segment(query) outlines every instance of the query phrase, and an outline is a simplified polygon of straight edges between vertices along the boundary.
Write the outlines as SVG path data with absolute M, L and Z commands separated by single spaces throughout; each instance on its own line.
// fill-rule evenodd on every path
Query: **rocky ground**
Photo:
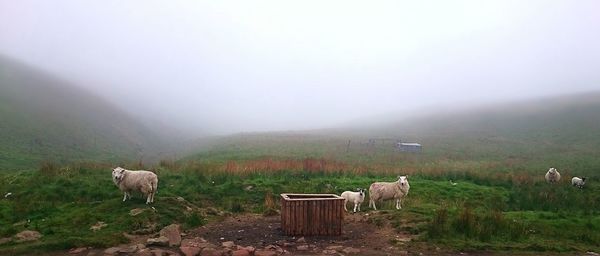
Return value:
M 339 236 L 325 237 L 292 237 L 283 235 L 281 230 L 279 216 L 266 217 L 254 214 L 246 214 L 226 218 L 222 221 L 211 223 L 201 227 L 183 232 L 179 225 L 175 224 L 165 227 L 157 234 L 145 236 L 129 236 L 131 243 L 105 249 L 89 248 L 75 248 L 67 252 L 71 255 L 91 256 L 98 255 L 138 255 L 142 256 L 165 255 L 205 256 L 220 255 L 234 256 L 253 255 L 257 256 L 296 255 L 402 255 L 415 254 L 403 249 L 402 244 L 411 241 L 410 235 L 399 234 L 389 227 L 378 227 L 367 222 L 367 214 L 347 214 L 344 221 L 343 234 Z M 392 239 L 396 245 L 392 247 Z

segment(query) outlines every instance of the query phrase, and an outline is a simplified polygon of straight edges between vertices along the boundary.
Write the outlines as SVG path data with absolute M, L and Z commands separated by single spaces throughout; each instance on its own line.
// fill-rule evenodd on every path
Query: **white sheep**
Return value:
M 585 184 L 586 178 L 584 177 L 581 178 L 577 177 L 573 177 L 572 180 L 572 185 L 577 187 L 581 189 Z
M 399 176 L 397 182 L 376 182 L 372 184 L 369 189 L 369 193 L 370 197 L 369 206 L 377 210 L 375 203 L 378 201 L 382 200 L 396 199 L 396 209 L 401 209 L 401 199 L 407 195 L 409 191 L 410 187 L 408 180 L 408 176 Z
M 356 190 L 359 192 L 347 191 L 344 192 L 340 195 L 345 199 L 344 202 L 344 209 L 346 212 L 348 211 L 346 207 L 347 202 L 349 201 L 353 203 L 354 203 L 354 208 L 353 212 L 356 212 L 358 207 L 358 211 L 360 211 L 360 207 L 364 200 L 365 196 L 365 189 L 360 188 Z
M 112 177 L 113 181 L 124 194 L 123 201 L 126 201 L 127 198 L 131 199 L 131 193 L 137 191 L 142 193 L 146 199 L 146 204 L 153 203 L 155 194 L 157 190 L 158 182 L 158 178 L 156 174 L 152 172 L 143 170 L 139 170 L 135 171 L 125 169 L 120 167 L 115 167 L 112 172 Z
M 545 178 L 548 183 L 557 183 L 560 181 L 561 177 L 560 173 L 554 168 L 550 168 L 547 173 L 546 172 Z

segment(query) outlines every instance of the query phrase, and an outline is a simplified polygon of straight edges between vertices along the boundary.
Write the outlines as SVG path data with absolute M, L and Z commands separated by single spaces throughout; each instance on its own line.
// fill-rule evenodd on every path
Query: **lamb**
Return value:
M 112 177 L 113 181 L 122 192 L 123 190 L 124 194 L 123 201 L 126 201 L 127 198 L 131 199 L 131 192 L 141 192 L 146 198 L 146 204 L 153 203 L 155 194 L 157 190 L 158 183 L 158 179 L 157 175 L 152 172 L 143 170 L 139 170 L 135 171 L 125 169 L 120 167 L 115 167 L 112 172 Z
M 369 206 L 374 208 L 374 210 L 377 210 L 375 203 L 378 201 L 382 200 L 396 199 L 396 209 L 401 209 L 401 199 L 407 195 L 409 191 L 410 187 L 408 180 L 408 176 L 399 176 L 397 182 L 376 182 L 372 184 L 369 189 L 369 193 L 370 197 Z
M 347 191 L 344 192 L 340 195 L 345 199 L 344 202 L 344 209 L 346 212 L 348 211 L 346 207 L 347 202 L 349 201 L 354 203 L 354 208 L 353 212 L 355 213 L 357 210 L 360 211 L 360 207 L 364 200 L 365 196 L 365 189 L 360 188 L 356 190 L 359 192 Z
M 560 173 L 554 168 L 550 168 L 547 173 L 546 172 L 545 178 L 548 183 L 557 183 L 560 181 L 561 177 Z
M 572 180 L 572 185 L 577 187 L 581 189 L 582 189 L 585 184 L 586 178 L 587 177 L 578 178 L 580 177 L 573 177 Z

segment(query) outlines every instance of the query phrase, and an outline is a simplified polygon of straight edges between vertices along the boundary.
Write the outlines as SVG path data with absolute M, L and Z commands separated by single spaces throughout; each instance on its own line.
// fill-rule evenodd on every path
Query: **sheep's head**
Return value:
M 117 168 L 113 168 L 112 175 L 113 180 L 115 183 L 119 183 L 122 179 L 124 176 L 125 169 L 121 167 L 115 167 Z
M 360 196 L 365 196 L 366 190 L 362 188 L 357 188 L 358 193 L 359 191 Z
M 398 183 L 402 186 L 404 186 L 408 185 L 408 176 L 398 176 Z
M 548 172 L 553 175 L 557 174 L 556 173 L 556 169 L 554 168 L 550 168 Z

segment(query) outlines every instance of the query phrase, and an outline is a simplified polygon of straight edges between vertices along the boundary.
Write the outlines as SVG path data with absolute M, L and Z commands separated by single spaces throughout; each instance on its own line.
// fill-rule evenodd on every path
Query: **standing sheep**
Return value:
M 396 199 L 396 209 L 401 209 L 401 199 L 407 195 L 409 191 L 410 187 L 408 180 L 408 176 L 399 176 L 397 182 L 376 182 L 370 185 L 369 192 L 370 198 L 369 207 L 373 207 L 375 211 L 377 209 L 375 203 L 378 201 L 382 200 Z
M 585 184 L 586 178 L 584 177 L 581 178 L 577 177 L 573 177 L 572 180 L 572 185 L 577 187 L 581 189 Z
M 546 172 L 545 178 L 548 183 L 557 183 L 560 181 L 561 177 L 560 173 L 554 168 L 550 168 L 547 173 Z
M 157 175 L 152 172 L 143 170 L 139 170 L 135 171 L 125 169 L 120 167 L 115 167 L 112 172 L 112 177 L 113 181 L 124 194 L 123 201 L 126 201 L 127 198 L 131 199 L 131 193 L 138 191 L 142 193 L 147 199 L 145 204 L 153 203 L 155 194 L 157 190 L 158 183 L 158 179 Z
M 360 211 L 360 207 L 364 200 L 365 196 L 365 189 L 360 188 L 359 187 L 358 192 L 348 191 L 343 192 L 341 195 L 345 200 L 344 201 L 344 209 L 346 212 L 348 211 L 346 207 L 347 202 L 349 201 L 354 203 L 354 208 L 353 212 L 356 212 L 358 206 L 358 211 Z

